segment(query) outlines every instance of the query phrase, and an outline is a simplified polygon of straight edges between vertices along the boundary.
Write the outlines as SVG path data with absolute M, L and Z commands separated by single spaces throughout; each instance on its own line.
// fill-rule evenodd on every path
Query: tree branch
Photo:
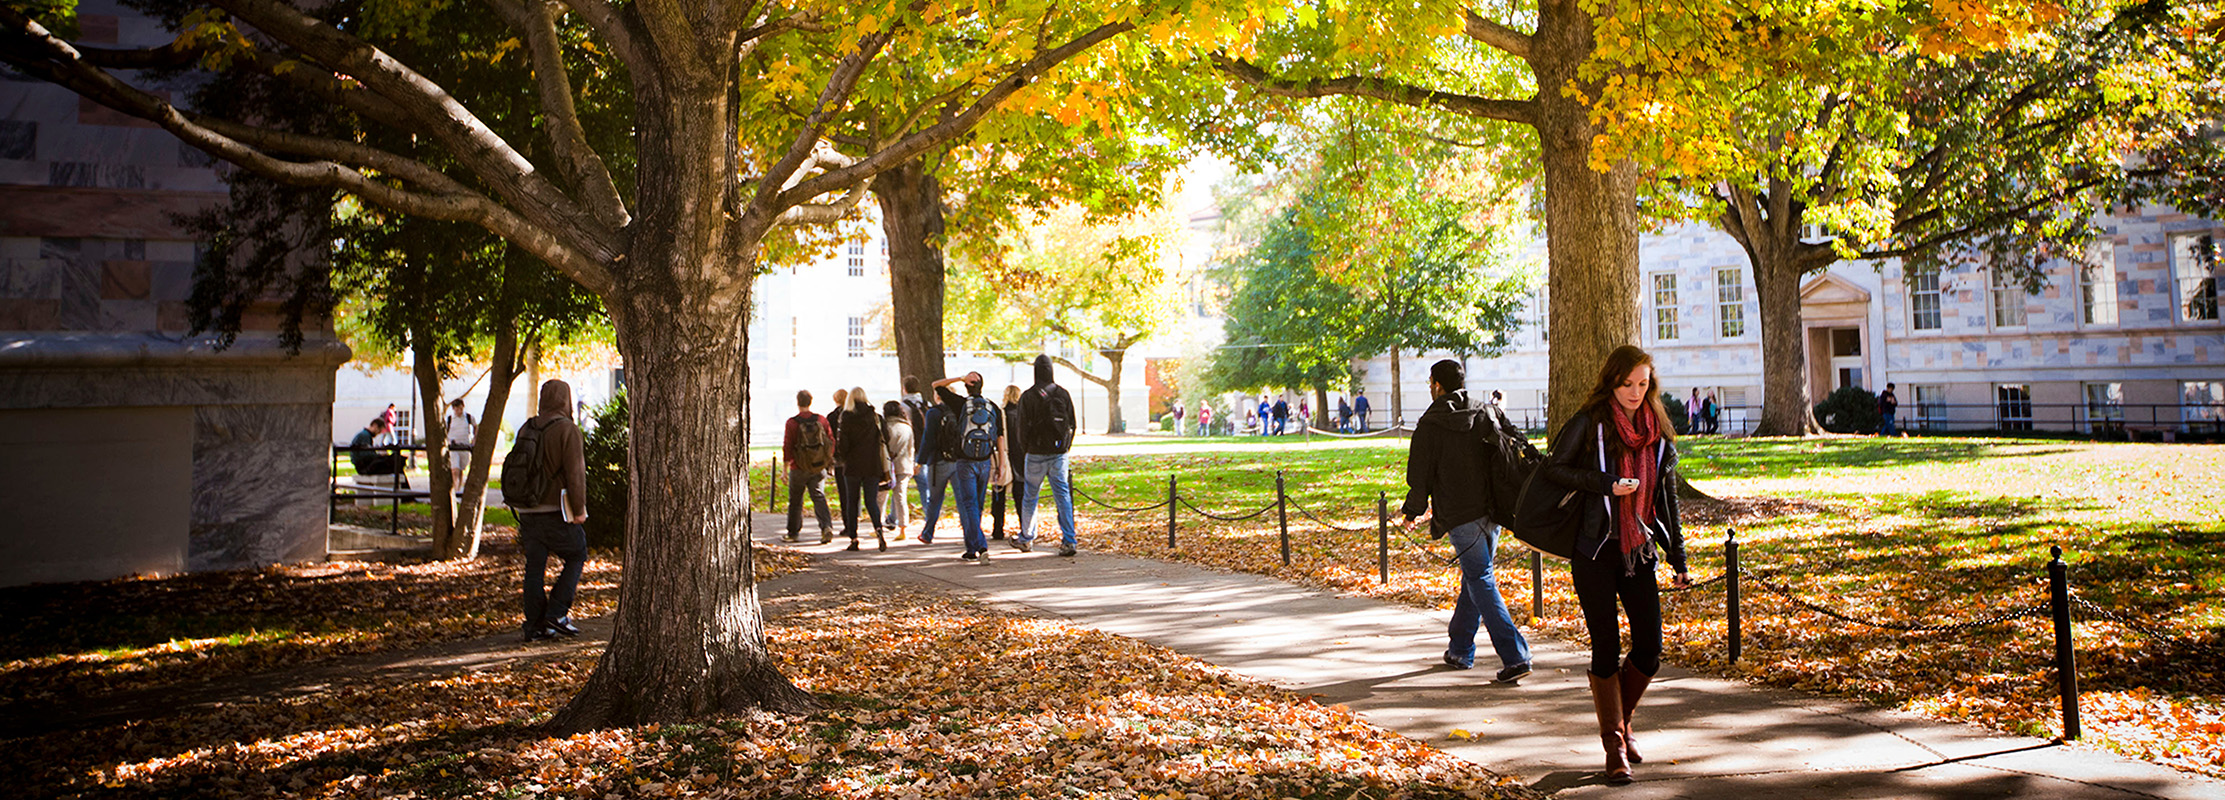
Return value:
M 546 229 L 483 196 L 469 192 L 428 193 L 405 190 L 371 178 L 353 167 L 327 160 L 303 163 L 280 160 L 240 140 L 191 120 L 163 99 L 128 84 L 81 59 L 76 50 L 18 11 L 0 5 L 0 58 L 18 69 L 133 116 L 150 120 L 190 145 L 269 178 L 292 185 L 330 187 L 354 194 L 369 202 L 407 214 L 474 223 L 532 252 L 598 294 L 615 286 L 600 262 L 572 247 Z M 457 185 L 444 176 L 432 177 L 430 167 L 367 147 L 226 123 L 227 129 L 312 155 L 316 152 L 364 157 L 408 180 L 413 176 L 434 187 Z
M 619 11 L 605 0 L 562 0 L 566 7 L 578 14 L 602 37 L 616 57 L 627 66 L 629 72 L 638 75 L 649 74 L 634 31 Z
M 778 203 L 783 206 L 796 205 L 825 193 L 863 180 L 948 142 L 972 129 L 977 122 L 1012 94 L 1063 61 L 1107 39 L 1133 29 L 1131 22 L 1104 24 L 1059 47 L 1039 53 L 993 85 L 964 110 L 918 132 L 905 136 L 894 144 L 859 160 L 851 166 L 821 174 L 780 193 Z
M 601 156 L 588 144 L 576 110 L 574 94 L 557 37 L 556 25 L 559 7 L 551 0 L 486 0 L 526 38 L 542 112 L 549 123 L 548 132 L 555 154 L 589 209 L 602 224 L 615 231 L 626 227 L 632 219 Z
M 262 32 L 352 78 L 396 104 L 405 115 L 416 121 L 455 158 L 513 206 L 539 218 L 539 223 L 606 263 L 617 256 L 616 232 L 582 210 L 573 200 L 539 174 L 537 168 L 442 87 L 371 45 L 276 0 L 209 0 Z
M 828 124 L 847 103 L 848 98 L 872 60 L 891 37 L 890 31 L 878 31 L 861 39 L 856 50 L 847 55 L 835 66 L 812 112 L 806 116 L 787 153 L 767 171 L 748 205 L 747 215 L 776 219 L 788 208 L 800 205 L 826 191 L 812 193 L 790 203 L 787 198 L 794 189 L 785 187 L 820 147 Z M 850 183 L 829 184 L 829 189 Z
M 1472 11 L 1464 9 L 1464 33 L 1470 38 L 1528 62 L 1532 53 L 1532 37 L 1517 30 L 1481 16 Z
M 1386 79 L 1358 76 L 1304 80 L 1275 78 L 1253 63 L 1217 53 L 1211 57 L 1217 69 L 1243 83 L 1269 95 L 1293 98 L 1314 98 L 1338 95 L 1362 96 L 1418 108 L 1432 108 L 1467 117 L 1489 119 L 1534 126 L 1536 122 L 1535 99 L 1513 100 L 1478 97 L 1426 89 Z
M 1109 389 L 1113 388 L 1109 378 L 1098 376 L 1084 369 L 1071 360 L 1055 354 L 1046 354 L 1055 363 L 1071 370 L 1081 377 L 1104 388 Z

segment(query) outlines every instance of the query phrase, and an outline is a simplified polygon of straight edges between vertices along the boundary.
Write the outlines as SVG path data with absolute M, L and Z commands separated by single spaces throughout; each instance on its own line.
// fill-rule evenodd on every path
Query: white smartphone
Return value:
M 1621 486 L 1636 487 L 1640 485 L 1640 481 L 1635 478 L 1621 478 L 1616 481 L 1616 485 Z

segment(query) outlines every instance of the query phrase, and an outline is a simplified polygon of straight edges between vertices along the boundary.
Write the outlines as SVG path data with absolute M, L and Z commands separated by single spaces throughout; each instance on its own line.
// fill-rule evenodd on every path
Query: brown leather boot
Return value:
M 1631 726 L 1632 714 L 1653 678 L 1625 662 L 1618 673 L 1621 709 L 1621 730 L 1626 758 L 1632 764 L 1643 763 L 1643 759 L 1635 747 Z
M 1626 741 L 1623 733 L 1621 679 L 1618 674 L 1605 677 L 1591 675 L 1587 670 L 1586 675 L 1590 684 L 1600 736 L 1605 754 L 1605 779 L 1612 784 L 1626 784 L 1634 779 L 1625 751 Z

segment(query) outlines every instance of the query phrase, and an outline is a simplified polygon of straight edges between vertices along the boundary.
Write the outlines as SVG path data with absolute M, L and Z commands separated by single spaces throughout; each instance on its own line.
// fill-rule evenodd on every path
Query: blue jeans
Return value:
M 1893 436 L 1897 434 L 1897 427 L 1895 418 L 1891 415 L 1885 415 L 1881 417 L 1879 433 L 1884 436 Z
M 523 628 L 528 632 L 536 632 L 568 616 L 581 576 L 587 549 L 586 536 L 582 525 L 564 520 L 562 512 L 533 512 L 518 514 L 519 528 L 518 537 L 525 555 L 525 572 L 522 594 Z M 562 568 L 552 590 L 544 593 L 547 561 L 552 554 L 562 559 Z
M 921 494 L 924 520 L 918 541 L 928 543 L 932 541 L 935 528 L 940 518 L 942 507 L 955 462 L 938 462 L 924 465 L 922 479 L 917 482 Z
M 1067 454 L 1053 454 L 1045 455 L 1029 454 L 1024 457 L 1022 490 L 1019 499 L 1019 541 L 1031 543 L 1034 539 L 1032 523 L 1044 480 L 1048 478 L 1052 494 L 1056 504 L 1063 545 L 1070 548 L 1077 545 L 1075 516 Z
M 1529 663 L 1531 658 L 1528 644 L 1513 620 L 1496 583 L 1494 572 L 1495 546 L 1499 528 L 1487 520 L 1478 519 L 1449 530 L 1450 541 L 1458 554 L 1462 578 L 1462 588 L 1448 627 L 1449 644 L 1446 655 L 1463 662 L 1473 663 L 1475 651 L 1475 635 L 1479 626 L 1485 629 L 1502 664 L 1508 667 Z
M 988 460 L 974 461 L 958 461 L 949 463 L 950 481 L 958 507 L 957 511 L 967 550 L 977 552 L 987 552 L 987 541 L 981 527 L 983 504 L 992 466 Z

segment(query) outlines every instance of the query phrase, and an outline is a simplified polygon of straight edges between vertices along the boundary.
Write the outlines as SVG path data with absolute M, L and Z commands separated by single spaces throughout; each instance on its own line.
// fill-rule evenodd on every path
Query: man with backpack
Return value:
M 981 516 L 994 458 L 998 457 L 998 441 L 1004 434 L 1003 413 L 997 405 L 981 395 L 983 378 L 977 371 L 937 381 L 933 385 L 939 401 L 939 418 L 936 424 L 937 464 L 946 472 L 958 505 L 958 515 L 966 546 L 963 560 L 986 563 L 988 557 L 987 542 L 981 529 Z M 947 387 L 962 382 L 967 393 L 962 396 Z M 928 540 L 935 520 L 930 516 L 927 531 L 922 532 L 922 541 Z
M 1530 649 L 1505 604 L 1495 580 L 1494 559 L 1499 526 L 1489 517 L 1500 494 L 1490 482 L 1503 477 L 1490 474 L 1501 450 L 1527 441 L 1497 408 L 1471 400 L 1464 387 L 1464 369 L 1458 360 L 1442 359 L 1431 367 L 1429 388 L 1433 401 L 1414 428 L 1407 467 L 1408 492 L 1401 511 L 1407 523 L 1429 513 L 1432 536 L 1449 535 L 1462 573 L 1461 591 L 1448 626 L 1448 647 L 1441 659 L 1455 670 L 1472 668 L 1478 625 L 1486 631 L 1503 665 L 1493 682 L 1513 683 L 1531 671 Z
M 587 518 L 583 437 L 572 417 L 574 407 L 570 386 L 562 380 L 549 380 L 540 387 L 538 414 L 522 425 L 503 466 L 502 478 L 506 504 L 510 506 L 519 522 L 518 538 L 526 559 L 522 601 L 524 639 L 529 642 L 560 635 L 572 638 L 580 633 L 568 615 L 582 572 L 588 548 L 583 524 Z M 556 584 L 544 595 L 543 586 L 547 561 L 552 553 L 563 561 Z
M 807 390 L 798 390 L 796 397 L 799 413 L 786 422 L 783 445 L 783 460 L 788 466 L 787 522 L 785 540 L 791 542 L 798 541 L 802 522 L 801 501 L 807 492 L 813 505 L 821 536 L 820 544 L 832 542 L 833 529 L 826 496 L 823 487 L 827 469 L 833 464 L 832 445 L 834 433 L 827 418 L 810 411 L 814 396 Z
M 1020 440 L 1025 452 L 1019 506 L 1019 532 L 1011 542 L 1013 547 L 1024 552 L 1032 550 L 1034 535 L 1033 519 L 1043 481 L 1048 478 L 1056 505 L 1061 533 L 1060 556 L 1071 557 L 1077 553 L 1076 523 L 1068 463 L 1068 454 L 1077 430 L 1077 420 L 1073 402 L 1068 392 L 1054 381 L 1052 362 L 1047 355 L 1039 355 L 1034 362 L 1035 384 L 1022 394 L 1020 402 Z

